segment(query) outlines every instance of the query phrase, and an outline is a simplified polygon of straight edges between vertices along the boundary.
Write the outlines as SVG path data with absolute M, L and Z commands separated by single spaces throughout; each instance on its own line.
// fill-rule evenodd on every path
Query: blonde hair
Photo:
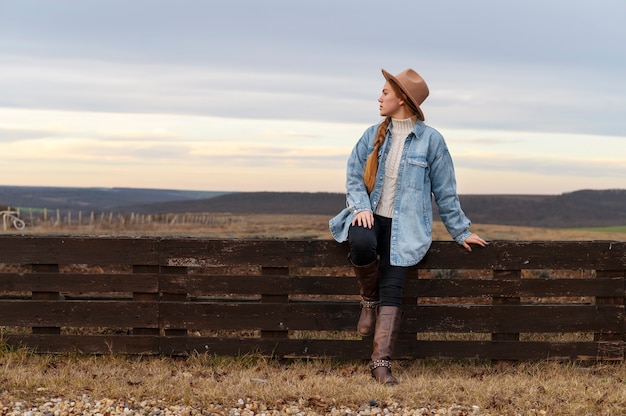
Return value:
M 386 117 L 380 124 L 377 131 L 374 142 L 374 148 L 367 159 L 363 175 L 364 182 L 369 194 L 373 189 L 374 185 L 379 163 L 378 152 L 385 139 L 388 126 L 391 121 L 391 117 Z M 393 80 L 389 80 L 389 83 L 396 95 L 404 101 L 411 112 L 420 120 L 424 121 L 419 112 L 413 103 Z

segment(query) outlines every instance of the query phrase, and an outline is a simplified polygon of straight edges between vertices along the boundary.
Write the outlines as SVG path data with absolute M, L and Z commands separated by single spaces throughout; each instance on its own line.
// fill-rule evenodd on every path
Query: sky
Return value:
M 530 0 L 513 2 L 498 0 L 389 0 L 385 2 L 370 0 L 168 0 L 0 0 L 0 186 L 120 187 L 218 191 L 270 191 L 345 192 L 346 159 L 366 128 L 381 121 L 377 101 L 384 83 L 381 67 L 395 75 L 409 66 L 421 74 L 431 90 L 422 107 L 428 124 L 443 134 L 454 161 L 459 194 L 559 194 L 584 189 L 626 189 L 626 51 L 625 0 Z

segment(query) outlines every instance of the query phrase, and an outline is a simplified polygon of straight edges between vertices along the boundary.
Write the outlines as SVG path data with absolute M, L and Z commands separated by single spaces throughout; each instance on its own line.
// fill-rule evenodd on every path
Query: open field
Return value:
M 401 383 L 396 387 L 383 387 L 371 380 L 365 363 L 333 360 L 279 360 L 257 356 L 231 358 L 197 355 L 184 358 L 132 356 L 35 355 L 24 349 L 13 350 L 3 345 L 0 331 L 0 414 L 61 415 L 114 415 L 118 414 L 171 415 L 209 414 L 220 415 L 346 415 L 350 414 L 409 415 L 616 415 L 626 413 L 626 363 L 544 362 L 514 364 L 440 360 L 394 362 L 394 372 Z M 216 214 L 210 223 L 182 223 L 178 220 L 157 224 L 48 225 L 10 232 L 20 234 L 188 236 L 218 238 L 263 238 L 330 239 L 326 216 Z M 626 240 L 625 230 L 571 230 L 485 225 L 476 224 L 472 229 L 489 240 Z M 441 223 L 434 226 L 434 239 L 450 240 Z
M 6 233 L 23 234 L 103 235 L 154 236 L 186 236 L 216 238 L 280 238 L 303 239 L 332 239 L 328 229 L 329 216 L 317 215 L 227 214 L 212 213 L 208 216 L 200 217 L 196 214 L 173 214 L 165 221 L 159 222 L 153 221 L 147 222 L 122 220 L 101 221 L 90 224 L 86 221 L 79 225 L 75 222 L 68 224 L 64 222 L 50 222 L 32 227 L 27 226 L 24 230 L 7 229 Z M 547 228 L 484 224 L 474 224 L 472 230 L 488 240 L 626 240 L 626 226 L 586 229 Z M 435 222 L 433 226 L 433 240 L 451 240 L 441 222 Z
M 611 227 L 607 227 L 589 228 L 581 228 L 581 230 L 585 231 L 589 231 L 608 232 L 626 234 L 626 226 L 615 226 Z

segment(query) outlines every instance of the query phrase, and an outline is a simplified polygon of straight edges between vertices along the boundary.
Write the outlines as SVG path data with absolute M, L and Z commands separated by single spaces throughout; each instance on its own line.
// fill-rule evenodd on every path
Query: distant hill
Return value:
M 124 211 L 123 207 L 129 205 L 160 203 L 159 202 L 201 199 L 205 199 L 224 194 L 224 192 L 193 191 L 154 189 L 122 188 L 91 188 L 55 187 L 4 186 L 0 186 L 0 205 L 27 208 L 46 208 L 51 210 L 116 211 Z
M 536 195 L 461 195 L 460 198 L 463 209 L 474 223 L 491 224 L 501 224 L 523 226 L 564 228 L 579 227 L 597 227 L 621 225 L 626 225 L 626 190 L 582 190 L 554 196 Z
M 225 194 L 208 199 L 189 201 L 173 201 L 153 204 L 125 207 L 136 213 L 151 213 L 156 211 L 163 213 L 185 212 L 189 213 L 200 212 L 224 212 L 238 214 L 248 213 L 271 214 L 308 214 L 333 215 L 345 206 L 345 194 L 336 193 L 275 192 L 238 192 Z
M 27 208 L 42 208 L 81 211 L 132 213 L 143 214 L 213 212 L 240 214 L 248 213 L 271 214 L 314 214 L 332 216 L 345 207 L 345 195 L 341 193 L 271 192 L 218 192 L 117 188 L 66 188 L 44 187 L 14 187 L 0 186 L 0 205 Z M 608 190 L 584 190 L 558 195 L 459 195 L 463 209 L 474 223 L 563 228 L 578 227 L 593 227 L 626 225 L 626 189 Z
M 583 190 L 559 195 L 460 195 L 462 208 L 474 223 L 548 227 L 590 227 L 626 225 L 626 190 Z M 333 215 L 345 207 L 345 195 L 337 193 L 259 192 L 228 193 L 204 200 L 186 201 L 174 201 L 143 206 L 127 207 L 137 213 L 162 212 L 206 212 L 259 213 L 308 214 Z M 436 206 L 434 212 L 437 217 Z

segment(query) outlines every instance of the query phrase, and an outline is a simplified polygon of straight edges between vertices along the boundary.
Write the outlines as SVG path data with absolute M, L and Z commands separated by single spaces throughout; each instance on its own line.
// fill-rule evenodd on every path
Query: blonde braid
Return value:
M 384 121 L 379 126 L 374 142 L 374 148 L 367 160 L 363 176 L 364 182 L 369 193 L 373 190 L 378 167 L 378 151 L 385 139 L 388 125 L 391 121 L 391 117 L 386 117 Z

